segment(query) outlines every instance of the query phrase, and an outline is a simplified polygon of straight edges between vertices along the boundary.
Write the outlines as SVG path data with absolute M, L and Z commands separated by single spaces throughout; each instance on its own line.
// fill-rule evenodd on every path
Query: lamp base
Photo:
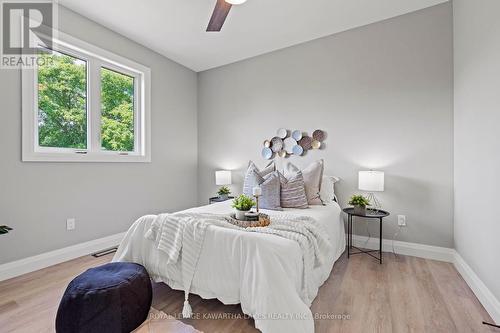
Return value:
M 375 195 L 375 194 L 370 192 L 369 194 L 368 192 L 367 199 L 370 201 L 371 205 L 369 206 L 373 207 L 374 210 L 378 212 L 382 207 L 380 202 L 376 196 Z

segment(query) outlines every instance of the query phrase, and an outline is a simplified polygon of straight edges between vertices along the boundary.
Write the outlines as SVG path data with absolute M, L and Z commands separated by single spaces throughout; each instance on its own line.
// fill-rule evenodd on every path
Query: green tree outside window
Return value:
M 85 61 L 56 51 L 49 53 L 44 53 L 39 56 L 47 59 L 39 62 L 45 64 L 38 69 L 38 100 L 39 110 L 38 114 L 39 146 L 44 147 L 49 147 L 83 149 L 87 149 L 87 65 Z M 134 78 L 106 68 L 101 68 L 101 145 L 104 150 L 117 151 L 134 151 Z

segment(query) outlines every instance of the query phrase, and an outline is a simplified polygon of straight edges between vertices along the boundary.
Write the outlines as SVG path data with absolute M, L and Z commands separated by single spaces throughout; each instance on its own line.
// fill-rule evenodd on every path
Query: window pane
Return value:
M 105 68 L 101 68 L 101 145 L 104 150 L 129 152 L 134 151 L 134 78 L 130 76 Z
M 39 67 L 38 72 L 38 132 L 39 146 L 44 147 L 87 149 L 87 109 L 86 105 L 87 93 L 86 62 L 74 57 L 54 51 L 49 51 L 39 55 L 44 65 Z

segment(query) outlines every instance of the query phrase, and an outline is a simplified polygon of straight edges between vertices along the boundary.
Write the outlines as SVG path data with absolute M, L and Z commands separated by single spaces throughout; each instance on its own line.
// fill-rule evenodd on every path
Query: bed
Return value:
M 265 333 L 291 332 L 314 333 L 314 321 L 309 307 L 319 288 L 329 276 L 335 262 L 345 250 L 345 235 L 343 217 L 339 206 L 335 201 L 323 206 L 311 206 L 307 209 L 286 209 L 282 211 L 261 210 L 272 217 L 281 214 L 293 216 L 309 216 L 323 225 L 331 244 L 331 250 L 326 261 L 309 272 L 310 279 L 314 289 L 312 298 L 304 299 L 301 294 L 304 267 L 302 250 L 296 242 L 275 235 L 256 233 L 211 226 L 207 229 L 196 272 L 193 278 L 190 292 L 198 295 L 205 299 L 217 298 L 225 304 L 240 304 L 244 313 L 254 318 L 256 328 Z M 165 254 L 157 249 L 154 242 L 143 237 L 157 216 L 149 215 L 141 218 L 132 225 L 121 243 L 113 261 L 129 261 L 142 264 L 156 282 L 163 282 L 174 289 L 183 290 L 181 265 L 165 265 L 166 259 Z M 183 211 L 189 213 L 229 214 L 232 210 L 230 201 L 198 207 Z

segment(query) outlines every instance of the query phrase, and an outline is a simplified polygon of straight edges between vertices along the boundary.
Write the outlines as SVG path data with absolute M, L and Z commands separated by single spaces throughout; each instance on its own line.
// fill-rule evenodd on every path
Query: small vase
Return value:
M 354 214 L 361 215 L 366 215 L 366 208 L 365 206 L 361 206 L 358 205 L 354 206 Z
M 245 215 L 245 213 L 249 212 L 249 210 L 244 211 L 236 209 L 235 210 L 235 216 L 237 220 L 242 220 L 242 221 L 246 220 Z
M 219 199 L 222 200 L 227 200 L 228 198 L 228 194 L 221 194 L 223 195 L 219 195 Z

